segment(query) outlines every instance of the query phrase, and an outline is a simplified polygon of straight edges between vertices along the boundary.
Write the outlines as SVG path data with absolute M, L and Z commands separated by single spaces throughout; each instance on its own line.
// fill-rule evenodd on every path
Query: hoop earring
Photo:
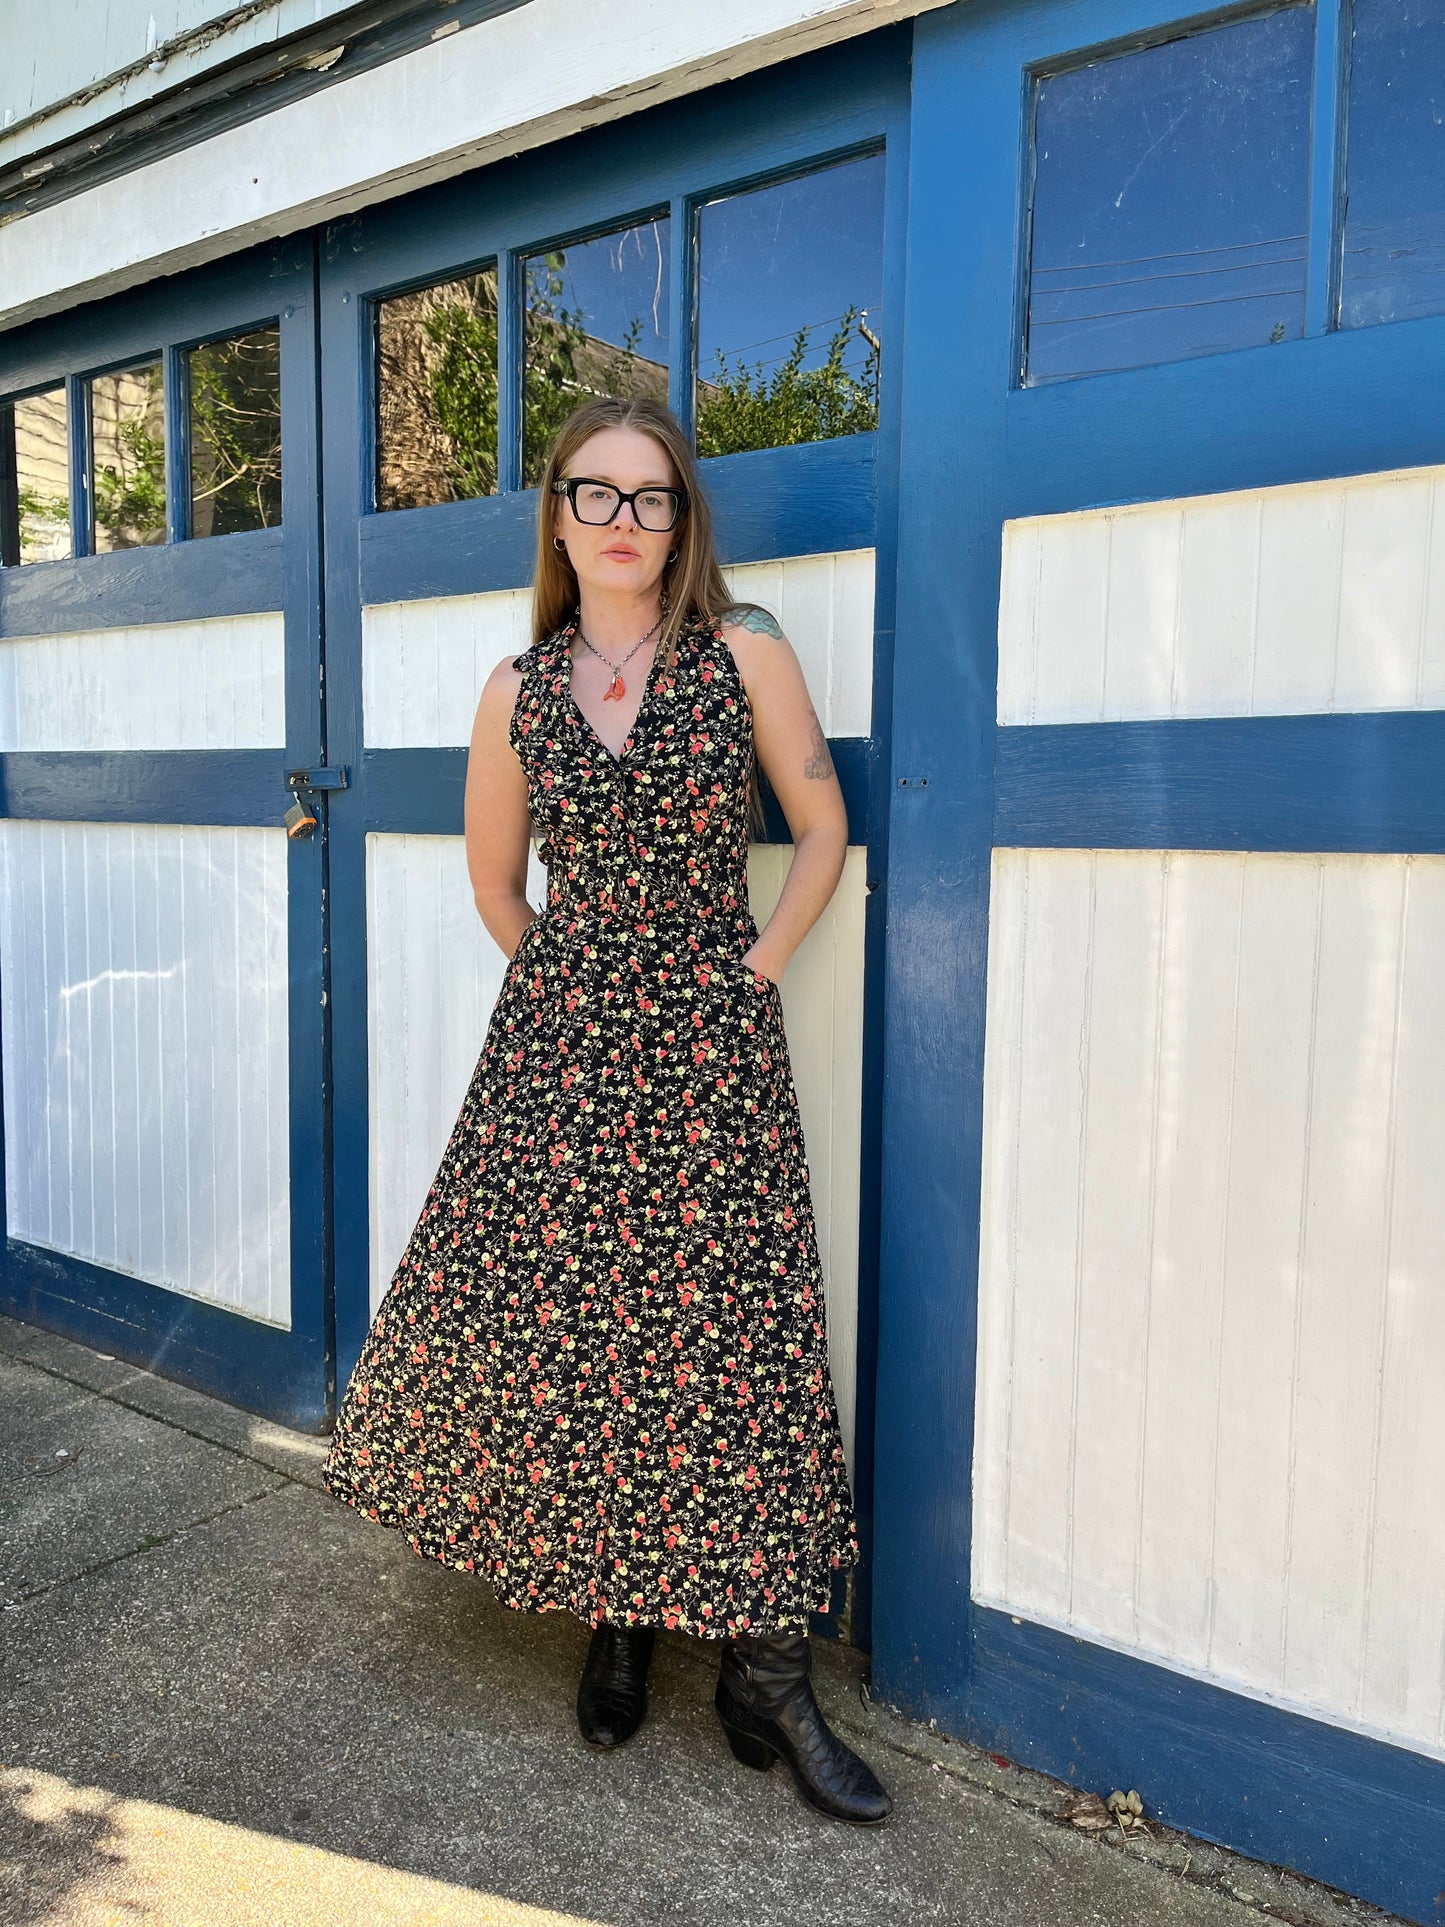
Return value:
M 674 547 L 668 551 L 667 560 L 669 563 L 675 561 L 679 553 L 678 549 Z
M 560 552 L 565 552 L 566 546 L 565 541 L 561 538 L 554 535 L 552 541 L 554 549 Z

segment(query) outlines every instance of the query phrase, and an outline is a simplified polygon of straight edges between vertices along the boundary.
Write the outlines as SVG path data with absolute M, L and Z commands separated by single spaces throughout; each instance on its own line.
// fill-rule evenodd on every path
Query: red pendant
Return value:
M 614 670 L 614 677 L 605 694 L 603 700 L 620 699 L 625 693 L 625 684 L 619 670 Z

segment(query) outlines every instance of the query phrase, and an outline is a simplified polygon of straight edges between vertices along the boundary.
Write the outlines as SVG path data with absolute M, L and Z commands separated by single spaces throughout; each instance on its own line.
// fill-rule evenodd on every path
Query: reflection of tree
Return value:
M 190 357 L 191 474 L 193 534 L 204 536 L 276 525 L 281 519 L 281 463 L 279 369 L 279 330 L 272 328 L 198 348 Z
M 498 317 L 494 269 L 382 302 L 379 323 L 378 505 L 386 510 L 489 495 L 497 490 L 498 408 Z M 702 456 L 830 438 L 877 428 L 880 342 L 855 306 L 842 318 L 820 367 L 803 369 L 810 329 L 799 329 L 790 353 L 769 380 L 763 364 L 730 366 L 721 353 L 717 379 L 699 382 L 697 447 Z M 555 436 L 579 403 L 595 395 L 668 397 L 668 369 L 639 352 L 644 318 L 635 316 L 619 346 L 589 334 L 585 308 L 566 305 L 566 254 L 559 248 L 527 262 L 522 373 L 524 486 L 536 486 Z M 855 337 L 863 340 L 867 353 L 856 375 L 842 361 Z
M 489 495 L 497 489 L 498 411 L 498 321 L 494 269 L 382 303 L 379 333 L 379 506 L 397 508 Z M 566 252 L 557 249 L 527 263 L 522 395 L 526 485 L 536 484 L 552 439 L 579 402 L 591 395 L 667 394 L 667 369 L 637 352 L 644 320 L 634 318 L 620 347 L 589 335 L 584 310 L 565 306 Z
M 62 558 L 70 552 L 67 411 L 64 390 L 49 390 L 0 407 L 0 461 L 12 468 L 15 492 L 9 527 L 3 531 L 10 560 L 29 562 Z
M 116 414 L 111 424 L 95 424 L 94 509 L 97 528 L 105 532 L 113 549 L 159 542 L 165 538 L 164 432 L 161 411 L 162 374 L 159 362 L 117 376 L 98 379 L 91 389 L 94 397 L 109 396 Z M 102 444 L 112 459 L 102 464 L 100 457 Z
M 581 400 L 577 361 L 587 337 L 583 309 L 568 310 L 560 300 L 564 285 L 565 255 L 560 249 L 527 264 L 523 391 L 526 483 L 539 481 L 547 450 L 560 427 Z
M 643 394 L 666 400 L 667 369 L 638 352 L 644 318 L 634 316 L 619 347 L 588 334 L 584 309 L 566 309 L 561 300 L 565 284 L 565 252 L 557 249 L 528 264 L 526 293 L 527 319 L 524 359 L 524 413 L 525 485 L 539 482 L 551 443 L 567 418 L 582 401 L 596 395 L 630 398 Z
M 494 492 L 496 483 L 497 407 L 497 301 L 495 269 L 487 270 L 382 302 L 378 314 L 378 506 L 385 510 L 429 505 Z
M 18 490 L 19 539 L 21 560 L 51 559 L 53 538 L 63 529 L 66 537 L 65 553 L 68 553 L 69 517 L 69 500 L 65 495 L 51 495 L 31 486 L 21 485 Z
M 832 338 L 823 364 L 811 370 L 802 369 L 810 328 L 799 329 L 790 352 L 769 381 L 762 361 L 750 370 L 739 355 L 734 367 L 719 350 L 715 379 L 698 384 L 697 453 L 703 457 L 808 442 L 877 429 L 881 343 L 856 306 L 849 306 Z M 842 366 L 855 324 L 867 350 L 861 374 L 856 376 Z
M 466 291 L 463 299 L 435 302 L 422 318 L 422 327 L 431 348 L 427 378 L 434 419 L 446 438 L 444 472 L 454 500 L 495 493 L 497 485 L 498 411 L 498 324 L 495 275 L 487 274 L 458 285 Z

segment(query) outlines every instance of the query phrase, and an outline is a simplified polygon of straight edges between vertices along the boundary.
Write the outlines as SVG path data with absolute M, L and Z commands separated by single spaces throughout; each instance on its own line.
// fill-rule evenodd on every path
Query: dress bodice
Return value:
M 699 924 L 715 921 L 719 940 L 730 950 L 757 940 L 747 896 L 748 810 L 753 748 L 751 707 L 731 651 L 716 624 L 695 617 L 683 627 L 671 669 L 657 650 L 632 732 L 617 757 L 604 745 L 572 696 L 570 644 L 578 626 L 576 619 L 514 660 L 523 673 L 508 736 L 526 772 L 532 821 L 542 833 L 541 857 L 548 870 L 546 915 L 572 922 L 620 918 L 629 926 L 679 918 Z

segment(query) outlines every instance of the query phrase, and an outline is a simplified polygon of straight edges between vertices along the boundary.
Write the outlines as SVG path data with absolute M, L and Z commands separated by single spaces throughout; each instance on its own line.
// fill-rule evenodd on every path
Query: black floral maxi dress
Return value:
M 322 1475 L 328 1492 L 403 1535 L 417 1553 L 484 1576 L 506 1606 L 718 1636 L 795 1627 L 829 1604 L 831 1572 L 857 1560 L 859 1545 L 828 1360 L 826 1314 L 805 1150 L 777 985 L 739 959 L 759 936 L 746 896 L 751 709 L 729 647 L 710 622 L 686 624 L 672 671 L 658 649 L 632 734 L 615 758 L 576 707 L 569 672 L 574 622 L 516 659 L 523 676 L 510 728 L 548 868 L 547 906 L 518 942 L 446 1152 L 344 1396 Z

